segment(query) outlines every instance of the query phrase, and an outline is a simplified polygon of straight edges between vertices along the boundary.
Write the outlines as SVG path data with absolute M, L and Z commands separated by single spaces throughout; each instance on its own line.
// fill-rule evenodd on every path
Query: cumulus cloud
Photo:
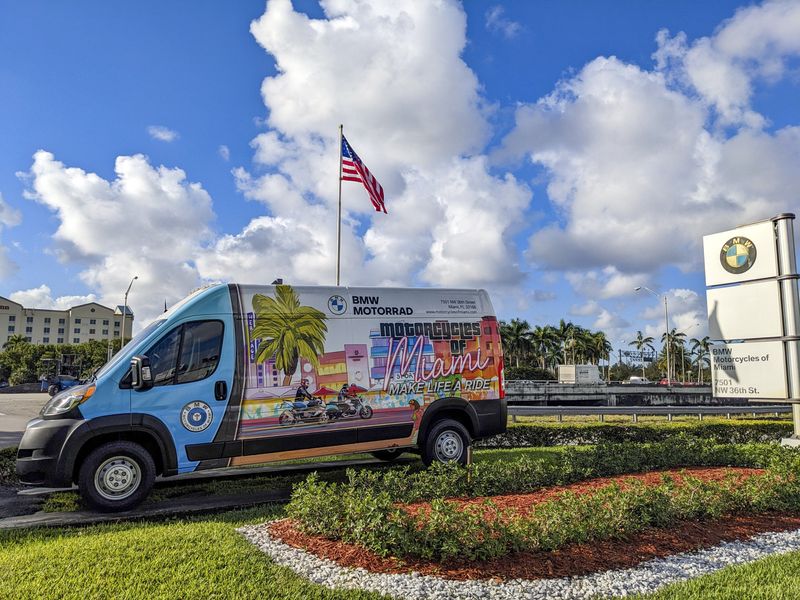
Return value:
M 613 266 L 608 266 L 599 270 L 565 272 L 565 277 L 577 293 L 587 297 L 605 299 L 634 295 L 636 287 L 645 285 L 650 277 L 645 273 L 623 273 Z
M 561 218 L 538 229 L 529 239 L 527 259 L 544 268 L 573 270 L 614 268 L 624 274 L 651 273 L 668 264 L 692 271 L 700 268 L 702 235 L 769 217 L 797 204 L 795 191 L 800 185 L 800 171 L 796 167 L 800 149 L 800 129 L 790 126 L 771 132 L 760 127 L 764 121 L 748 113 L 750 92 L 734 90 L 733 76 L 725 70 L 742 67 L 749 87 L 754 76 L 783 76 L 787 57 L 798 53 L 800 5 L 777 1 L 739 12 L 713 36 L 688 45 L 684 36 L 659 35 L 655 69 L 648 70 L 611 58 L 600 57 L 585 65 L 576 75 L 559 83 L 550 95 L 518 109 L 515 128 L 505 139 L 497 157 L 526 156 L 543 170 L 550 200 Z M 708 47 L 724 57 L 693 78 L 693 63 Z M 726 80 L 724 93 L 699 90 L 701 80 L 709 86 L 715 77 Z M 769 25 L 782 19 L 786 21 L 772 31 Z
M 164 126 L 156 125 L 152 125 L 147 128 L 148 134 L 154 139 L 159 141 L 168 142 L 168 143 L 174 141 L 180 137 L 177 131 L 170 129 Z
M 500 33 L 507 38 L 513 38 L 517 36 L 522 29 L 522 25 L 510 19 L 505 16 L 505 8 L 501 5 L 494 5 L 488 9 L 485 15 L 485 19 L 486 29 L 495 33 Z
M 6 203 L 1 192 L 0 192 L 0 234 L 4 229 L 18 225 L 21 221 L 21 213 Z M 6 277 L 18 269 L 17 265 L 8 255 L 8 248 L 4 245 L 0 245 L 0 278 Z
M 49 152 L 37 151 L 30 172 L 23 176 L 29 186 L 27 197 L 45 206 L 56 214 L 61 224 L 53 235 L 54 251 L 62 262 L 82 264 L 81 280 L 91 289 L 96 291 L 101 302 L 112 306 L 122 303 L 122 297 L 132 277 L 139 275 L 129 300 L 141 321 L 159 314 L 164 300 L 173 301 L 182 297 L 198 284 L 199 278 L 193 262 L 203 243 L 211 238 L 210 223 L 214 217 L 210 196 L 199 184 L 186 181 L 186 174 L 181 169 L 152 166 L 144 155 L 118 156 L 115 163 L 116 178 L 112 182 L 78 168 L 65 166 Z
M 218 153 L 221 158 L 225 161 L 228 162 L 230 159 L 230 151 L 228 146 L 226 145 L 220 145 L 218 149 Z
M 693 290 L 682 288 L 677 288 L 666 291 L 670 328 L 685 333 L 687 338 L 706 336 L 707 324 L 707 317 L 705 299 Z M 646 326 L 645 333 L 659 340 L 664 331 L 664 306 L 662 301 L 653 298 L 653 303 L 642 313 L 641 318 L 653 321 L 653 323 Z
M 357 184 L 343 184 L 342 282 L 352 284 L 406 284 L 417 282 L 450 285 L 505 283 L 522 277 L 516 249 L 508 240 L 531 196 L 528 187 L 506 174 L 494 174 L 480 153 L 490 133 L 477 78 L 460 57 L 466 42 L 466 20 L 461 6 L 454 1 L 371 3 L 330 0 L 321 3 L 325 18 L 313 19 L 294 9 L 288 0 L 271 0 L 264 14 L 250 25 L 253 36 L 276 61 L 277 74 L 265 78 L 260 89 L 268 112 L 266 123 L 270 129 L 253 139 L 254 160 L 263 173 L 235 169 L 236 184 L 248 197 L 263 203 L 270 214 L 253 220 L 242 232 L 219 240 L 230 251 L 275 255 L 290 280 L 328 284 L 335 269 L 337 184 L 338 123 L 345 123 L 345 135 L 385 189 L 389 215 L 375 215 L 364 190 Z M 280 247 L 259 233 L 268 228 L 286 228 L 306 241 L 299 247 Z M 222 272 L 213 254 L 205 254 L 197 264 L 204 275 Z M 506 210 L 505 215 L 496 209 L 497 202 Z
M 589 300 L 583 304 L 577 305 L 573 305 L 570 309 L 569 314 L 575 316 L 587 316 L 596 315 L 601 312 L 602 308 L 595 300 Z
M 91 302 L 98 302 L 98 297 L 94 294 L 82 295 L 67 295 L 54 298 L 50 287 L 45 284 L 43 284 L 38 287 L 15 292 L 10 295 L 10 299 L 26 308 L 65 310 L 71 307 Z M 108 305 L 113 308 L 115 304 Z

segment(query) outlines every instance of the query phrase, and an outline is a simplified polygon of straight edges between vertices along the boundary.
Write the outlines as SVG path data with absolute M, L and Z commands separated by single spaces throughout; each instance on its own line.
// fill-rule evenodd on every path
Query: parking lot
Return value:
M 21 438 L 28 421 L 38 415 L 40 410 L 49 397 L 46 393 L 27 393 L 23 394 L 0 394 L 0 448 L 16 446 Z

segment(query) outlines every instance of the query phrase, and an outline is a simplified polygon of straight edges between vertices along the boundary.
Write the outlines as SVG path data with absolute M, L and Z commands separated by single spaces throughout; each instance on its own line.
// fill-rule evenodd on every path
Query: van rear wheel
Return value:
M 80 468 L 78 482 L 80 494 L 89 506 L 100 511 L 107 512 L 123 511 L 134 507 L 144 500 L 152 488 L 155 476 L 155 466 L 152 456 L 144 447 L 133 442 L 123 441 L 105 443 L 92 451 L 86 458 Z
M 465 465 L 467 461 L 467 451 L 471 443 L 469 432 L 460 422 L 450 419 L 443 419 L 432 425 L 422 446 L 422 460 L 428 467 L 434 462 L 448 463 L 453 462 Z

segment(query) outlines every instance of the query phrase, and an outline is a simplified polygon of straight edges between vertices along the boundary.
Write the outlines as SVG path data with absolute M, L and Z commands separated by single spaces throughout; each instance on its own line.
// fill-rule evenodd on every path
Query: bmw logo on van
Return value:
M 203 431 L 209 427 L 213 420 L 213 413 L 209 405 L 201 401 L 191 402 L 184 406 L 181 412 L 181 423 L 186 429 L 192 432 L 199 432 Z
M 741 236 L 737 236 L 729 240 L 722 246 L 720 254 L 720 260 L 723 268 L 730 273 L 735 274 L 742 274 L 751 268 L 755 262 L 757 254 L 755 244 L 748 238 Z
M 328 303 L 328 308 L 331 313 L 335 315 L 341 315 L 346 311 L 347 307 L 347 303 L 344 297 L 338 295 L 334 295 L 329 298 Z

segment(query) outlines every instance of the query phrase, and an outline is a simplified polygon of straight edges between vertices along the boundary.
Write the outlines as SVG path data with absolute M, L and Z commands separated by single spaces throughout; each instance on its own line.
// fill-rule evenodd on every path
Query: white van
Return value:
M 203 469 L 340 453 L 369 452 L 389 461 L 410 448 L 420 452 L 424 461 L 465 461 L 470 441 L 503 432 L 506 426 L 502 352 L 497 320 L 487 293 L 481 290 L 411 289 L 229 285 L 210 286 L 187 297 L 144 329 L 87 383 L 58 393 L 28 425 L 18 450 L 17 471 L 22 482 L 35 485 L 62 486 L 76 482 L 87 503 L 102 510 L 125 510 L 145 499 L 156 475 L 173 475 Z

